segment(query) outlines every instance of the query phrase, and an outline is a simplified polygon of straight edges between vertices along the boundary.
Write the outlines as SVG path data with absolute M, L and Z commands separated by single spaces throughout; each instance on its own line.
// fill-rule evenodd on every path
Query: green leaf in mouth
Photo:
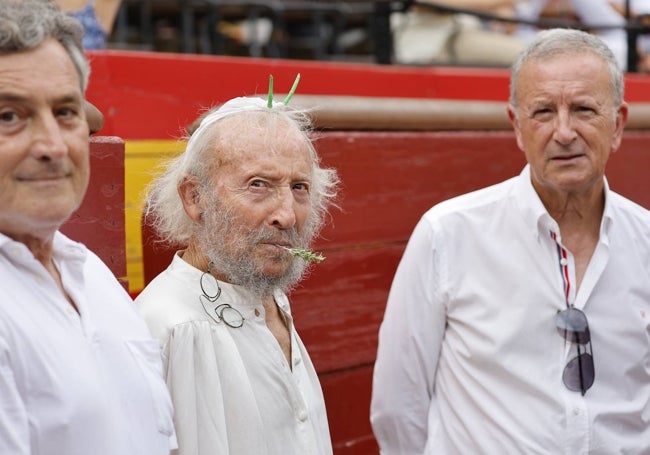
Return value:
M 322 262 L 325 258 L 321 253 L 317 252 L 313 252 L 309 250 L 302 248 L 293 247 L 289 248 L 287 247 L 283 247 L 294 257 L 300 258 L 307 262 Z

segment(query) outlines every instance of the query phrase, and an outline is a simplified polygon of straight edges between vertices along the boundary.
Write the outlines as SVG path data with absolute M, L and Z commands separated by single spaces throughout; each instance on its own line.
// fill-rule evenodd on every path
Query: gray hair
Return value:
M 215 168 L 219 163 L 219 152 L 217 148 L 220 138 L 219 120 L 205 123 L 192 134 L 185 150 L 182 154 L 163 164 L 164 169 L 161 175 L 149 185 L 145 211 L 146 220 L 155 228 L 160 239 L 168 243 L 184 245 L 194 236 L 196 225 L 186 214 L 178 192 L 179 185 L 187 175 L 196 176 L 204 190 L 208 190 Z M 308 148 L 312 164 L 311 200 L 313 212 L 314 232 L 318 232 L 323 224 L 325 216 L 337 193 L 339 180 L 336 170 L 320 167 L 320 160 L 310 136 L 311 122 L 307 112 L 287 107 L 278 103 L 272 108 L 253 108 L 229 113 L 228 117 L 237 116 L 242 129 L 242 134 L 260 134 L 259 129 L 271 130 L 281 124 L 291 124 L 301 133 Z M 220 109 L 209 111 L 205 118 L 209 118 Z
M 85 93 L 88 83 L 90 71 L 90 67 L 84 53 L 82 42 L 83 28 L 79 22 L 60 10 L 54 1 L 48 0 L 2 0 L 2 7 L 0 7 L 0 56 L 14 53 L 23 52 L 36 48 L 49 39 L 54 39 L 62 45 L 69 55 L 79 75 L 82 93 Z
M 539 61 L 562 55 L 574 55 L 588 53 L 601 58 L 607 65 L 610 74 L 613 102 L 614 107 L 617 108 L 623 103 L 624 91 L 623 73 L 619 66 L 615 57 L 610 49 L 599 37 L 583 31 L 572 29 L 550 29 L 539 32 L 531 43 L 521 52 L 512 65 L 510 83 L 510 104 L 517 108 L 517 84 L 520 72 L 524 64 L 529 61 Z

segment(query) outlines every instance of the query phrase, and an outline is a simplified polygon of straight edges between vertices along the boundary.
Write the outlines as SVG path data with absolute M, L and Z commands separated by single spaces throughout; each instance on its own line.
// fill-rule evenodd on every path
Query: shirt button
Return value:
M 298 412 L 297 418 L 302 422 L 306 421 L 308 416 L 306 410 L 302 409 Z
M 560 260 L 560 264 L 563 266 L 567 265 L 568 263 L 567 259 L 565 258 L 563 258 Z
M 576 416 L 580 415 L 580 409 L 576 407 L 576 408 L 573 409 L 573 414 Z

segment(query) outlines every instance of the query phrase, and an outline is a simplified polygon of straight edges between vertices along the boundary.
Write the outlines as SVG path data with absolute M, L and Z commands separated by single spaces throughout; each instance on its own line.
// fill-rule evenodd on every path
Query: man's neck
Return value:
M 599 240 L 601 222 L 604 210 L 604 192 L 588 195 L 568 195 L 563 198 L 555 198 L 549 201 L 543 201 L 550 215 L 558 223 L 563 245 L 574 255 L 576 280 L 576 290 L 579 288 L 591 258 L 595 250 Z

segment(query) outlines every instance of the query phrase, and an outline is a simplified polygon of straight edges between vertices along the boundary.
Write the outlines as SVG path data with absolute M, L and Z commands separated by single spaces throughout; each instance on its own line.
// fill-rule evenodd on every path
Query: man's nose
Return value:
M 278 227 L 285 229 L 291 228 L 296 224 L 295 199 L 291 189 L 286 187 L 282 187 L 277 189 L 275 204 L 275 206 L 271 214 L 271 224 Z
M 31 153 L 38 159 L 50 159 L 59 158 L 63 156 L 67 153 L 68 149 L 67 145 L 64 139 L 62 129 L 54 115 L 50 114 L 40 115 L 33 119 L 31 128 L 32 136 Z
M 573 121 L 569 112 L 560 110 L 562 111 L 559 111 L 555 121 L 554 136 L 554 140 L 561 144 L 566 145 L 570 144 L 577 136 Z

